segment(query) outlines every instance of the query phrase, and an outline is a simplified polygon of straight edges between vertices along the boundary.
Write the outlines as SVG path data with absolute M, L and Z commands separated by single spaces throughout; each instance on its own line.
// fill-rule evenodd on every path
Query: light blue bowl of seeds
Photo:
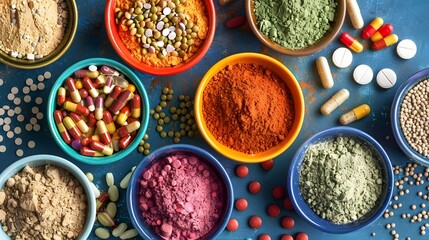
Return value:
M 388 206 L 393 193 L 394 176 L 391 163 L 388 156 L 380 144 L 373 138 L 361 130 L 349 127 L 334 127 L 315 134 L 300 146 L 291 163 L 288 176 L 287 186 L 289 195 L 295 211 L 311 225 L 325 232 L 340 234 L 356 231 L 373 223 L 382 215 Z
M 427 140 L 429 137 L 429 132 L 427 128 L 427 113 L 425 112 L 429 103 L 429 68 L 419 71 L 413 75 L 399 87 L 392 103 L 391 112 L 391 123 L 394 136 L 398 145 L 407 156 L 418 163 L 429 167 L 429 143 Z

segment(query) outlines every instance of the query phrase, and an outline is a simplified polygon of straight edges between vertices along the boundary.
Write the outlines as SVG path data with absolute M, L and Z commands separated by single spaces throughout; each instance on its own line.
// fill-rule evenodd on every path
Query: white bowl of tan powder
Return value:
M 87 239 L 91 231 L 95 220 L 96 208 L 95 197 L 88 180 L 83 172 L 76 166 L 67 160 L 53 155 L 33 155 L 17 161 L 4 170 L 0 175 L 0 221 L 2 229 L 0 233 L 0 239 L 4 240 L 9 239 Z

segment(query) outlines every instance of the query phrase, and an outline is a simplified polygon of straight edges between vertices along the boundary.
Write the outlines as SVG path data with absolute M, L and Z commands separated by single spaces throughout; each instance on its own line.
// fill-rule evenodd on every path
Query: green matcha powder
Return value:
M 299 183 L 301 192 L 304 198 L 313 211 L 321 217 L 334 223 L 341 224 L 354 221 L 362 217 L 366 214 L 378 203 L 377 201 L 381 195 L 383 184 L 383 178 L 378 160 L 367 145 L 363 144 L 353 138 L 345 137 L 341 137 L 328 141 L 319 143 L 309 146 L 302 164 Z
M 254 0 L 254 10 L 257 22 L 257 25 L 261 32 L 279 45 L 295 50 L 305 48 L 313 44 L 324 36 L 330 28 L 330 25 L 334 18 L 337 5 L 337 0 Z

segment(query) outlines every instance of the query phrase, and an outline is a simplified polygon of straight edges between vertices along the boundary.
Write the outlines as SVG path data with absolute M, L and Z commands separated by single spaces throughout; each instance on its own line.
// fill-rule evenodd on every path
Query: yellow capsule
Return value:
M 317 68 L 322 84 L 324 88 L 328 89 L 333 87 L 334 83 L 331 71 L 329 65 L 329 64 L 326 58 L 322 56 L 322 57 L 317 58 L 316 63 Z
M 321 109 L 321 113 L 325 115 L 329 115 L 332 112 L 349 98 L 350 94 L 348 90 L 346 89 L 341 89 L 335 94 L 326 102 L 322 105 Z
M 135 85 L 131 84 L 130 83 L 126 89 L 133 93 L 137 90 L 136 89 Z
M 370 109 L 369 105 L 365 104 L 363 104 L 346 113 L 341 116 L 339 120 L 341 124 L 346 125 L 362 118 L 366 116 L 370 113 Z

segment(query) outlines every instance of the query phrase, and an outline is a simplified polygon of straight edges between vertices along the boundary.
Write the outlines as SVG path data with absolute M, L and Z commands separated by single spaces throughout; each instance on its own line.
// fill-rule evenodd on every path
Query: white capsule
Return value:
M 349 91 L 346 89 L 341 89 L 335 94 L 326 102 L 322 105 L 321 109 L 320 109 L 322 114 L 327 115 L 328 115 L 332 112 L 348 99 L 350 95 Z
M 317 58 L 316 63 L 317 68 L 321 81 L 322 84 L 324 88 L 328 89 L 333 87 L 334 83 L 331 71 L 329 65 L 329 64 L 326 58 L 322 56 L 322 57 Z
M 364 24 L 364 23 L 357 0 L 346 0 L 346 9 L 352 23 L 352 24 L 355 29 L 359 29 L 363 28 Z

